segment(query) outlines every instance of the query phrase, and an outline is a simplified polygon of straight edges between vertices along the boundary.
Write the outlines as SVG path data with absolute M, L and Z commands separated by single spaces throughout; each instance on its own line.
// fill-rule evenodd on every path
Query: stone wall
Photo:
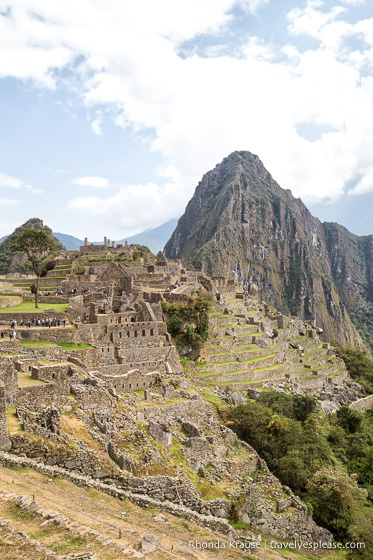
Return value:
M 64 350 L 63 352 L 65 359 L 69 360 L 70 357 L 76 358 L 85 364 L 88 369 L 91 369 L 95 367 L 99 364 L 98 353 L 95 347 L 90 349 L 86 349 Z
M 60 295 L 58 296 L 39 296 L 38 301 L 40 303 L 45 303 L 50 304 L 50 307 L 53 307 L 53 304 L 69 303 L 69 298 L 65 295 Z M 30 301 L 34 302 L 35 298 L 34 294 L 31 294 L 26 292 L 24 293 L 23 294 L 23 300 L 26 301 Z
M 69 382 L 66 376 L 72 373 L 72 369 L 71 365 L 56 364 L 56 365 L 31 366 L 31 374 L 33 378 L 44 381 L 48 383 L 53 383 L 55 389 L 58 394 L 70 394 L 70 389 Z
M 360 412 L 364 412 L 369 409 L 373 408 L 373 395 L 370 395 L 366 397 L 358 400 L 350 404 L 350 408 L 351 408 Z
M 16 407 L 23 406 L 31 410 L 39 410 L 46 407 L 55 404 L 62 408 L 71 409 L 74 402 L 67 396 L 63 390 L 61 391 L 60 386 L 53 383 L 44 383 L 46 384 L 22 388 L 18 391 L 16 399 Z
M 12 359 L 7 357 L 0 357 L 0 379 L 4 384 L 4 390 L 5 398 L 7 403 L 12 406 L 14 403 L 15 399 L 18 389 L 18 374 L 15 368 L 14 363 Z
M 4 383 L 0 380 L 0 451 L 9 451 L 11 448 L 11 442 L 8 436 L 7 418 L 6 405 L 5 388 Z
M 100 338 L 101 328 L 99 324 L 77 324 L 77 331 L 82 342 L 86 344 L 92 344 L 97 345 Z
M 105 410 L 113 410 L 115 407 L 110 397 L 104 389 L 84 382 L 85 381 L 89 382 L 92 381 L 88 378 L 80 383 L 73 383 L 71 389 L 72 393 L 78 397 L 80 408 L 87 412 L 95 412 Z
M 7 453 L 2 453 L 0 456 L 0 464 L 6 467 L 30 467 L 48 477 L 63 477 L 80 486 L 86 486 L 95 488 L 100 491 L 120 499 L 128 499 L 132 502 L 141 507 L 146 507 L 150 506 L 157 507 L 173 515 L 186 518 L 192 522 L 233 537 L 237 534 L 229 524 L 226 518 L 202 514 L 192 508 L 183 506 L 179 501 L 175 503 L 168 500 L 164 494 L 165 498 L 163 502 L 147 493 L 149 492 L 144 492 L 145 488 L 137 485 L 136 481 L 141 479 L 129 478 L 134 481 L 134 485 L 127 486 L 135 491 L 122 489 L 119 485 L 109 484 L 61 467 L 45 465 L 27 457 L 20 457 Z M 151 477 L 154 490 L 161 491 L 164 487 L 161 481 L 154 488 L 154 479 L 163 477 Z M 220 503 L 215 500 L 211 500 L 209 508 L 218 511 Z M 170 479 L 179 482 L 178 479 Z
M 68 441 L 68 443 L 57 444 L 52 442 L 48 442 L 38 436 L 38 440 L 36 442 L 34 436 L 32 440 L 25 434 L 14 434 L 10 436 L 12 444 L 12 454 L 17 455 L 24 454 L 29 458 L 39 460 L 50 466 L 54 465 L 82 473 L 95 478 L 107 478 L 114 473 L 115 469 L 114 464 L 111 472 L 103 470 L 97 455 L 86 445 L 82 442 Z
M 137 322 L 135 323 L 129 323 L 113 325 L 108 325 L 108 333 L 110 337 L 110 341 L 114 344 L 120 346 L 123 344 L 127 346 L 131 344 L 133 339 L 142 338 L 148 339 L 152 342 L 153 337 L 158 337 L 159 333 L 158 324 L 155 322 Z
M 35 309 L 35 311 L 31 313 L 0 313 L 0 325 L 10 325 L 10 320 L 17 320 L 18 325 L 20 324 L 20 320 L 23 319 L 23 321 L 31 321 L 35 318 L 41 319 L 43 318 L 50 317 L 60 319 L 60 320 L 67 319 L 67 315 L 65 313 L 51 312 L 43 311 L 39 311 Z M 53 308 L 53 304 L 51 304 L 51 309 Z
M 110 371 L 120 371 L 120 366 L 108 366 L 95 373 L 114 389 L 118 392 L 129 392 L 155 385 L 159 377 L 157 372 L 143 373 L 136 369 L 125 373 L 111 374 L 103 372 Z
M 238 517 L 242 522 L 252 525 L 263 532 L 269 534 L 285 539 L 330 542 L 332 541 L 332 536 L 330 532 L 316 525 L 309 514 L 306 506 L 287 488 L 290 497 L 293 511 L 289 512 L 283 511 L 279 513 L 274 512 L 262 499 L 258 484 L 252 483 L 249 487 L 246 494 L 237 508 Z M 288 503 L 290 506 L 290 499 Z
M 55 344 L 68 343 L 73 343 L 78 344 L 83 342 L 79 335 L 79 331 L 73 327 L 67 327 L 59 326 L 61 327 L 28 328 L 30 329 L 17 330 L 17 335 L 20 341 L 31 341 L 46 340 Z

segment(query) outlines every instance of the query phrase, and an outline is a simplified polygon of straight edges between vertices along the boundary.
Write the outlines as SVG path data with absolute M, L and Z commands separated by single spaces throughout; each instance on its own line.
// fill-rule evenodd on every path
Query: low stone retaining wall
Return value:
M 5 297 L 0 297 L 0 308 L 5 308 L 12 307 L 18 305 L 22 302 L 22 296 L 9 295 Z
M 373 395 L 370 395 L 366 397 L 358 400 L 350 404 L 350 408 L 351 408 L 360 412 L 364 412 L 369 409 L 373 408 Z
M 57 304 L 66 303 L 70 302 L 68 296 L 61 295 L 59 296 L 39 296 L 38 300 L 40 303 L 44 303 L 51 304 Z M 26 301 L 30 301 L 34 302 L 35 298 L 33 294 L 24 292 L 26 293 L 23 293 L 23 300 Z
M 83 342 L 82 341 L 76 328 L 68 327 L 59 326 L 61 327 L 52 327 L 50 328 L 46 327 L 23 329 L 24 330 L 17 329 L 17 338 L 21 341 L 33 341 L 46 340 L 55 344 L 68 343 L 74 343 L 78 344 Z
M 0 464 L 5 467 L 26 467 L 31 468 L 49 477 L 63 477 L 79 486 L 86 486 L 91 487 L 114 497 L 121 499 L 128 499 L 132 502 L 141 507 L 146 507 L 151 506 L 159 508 L 173 515 L 187 519 L 197 524 L 228 535 L 234 538 L 236 534 L 235 530 L 231 527 L 226 519 L 201 514 L 181 505 L 173 503 L 166 499 L 162 501 L 145 494 L 141 494 L 141 488 L 137 486 L 137 481 L 143 479 L 138 479 L 134 477 L 128 477 L 128 481 L 132 479 L 133 483 L 128 485 L 128 490 L 118 488 L 114 483 L 108 484 L 101 482 L 90 477 L 55 466 L 50 466 L 39 463 L 29 458 L 16 456 L 8 453 L 0 452 Z M 175 483 L 180 483 L 179 479 L 175 479 Z M 139 493 L 130 491 L 138 489 Z M 154 479 L 163 477 L 148 477 Z M 127 480 L 123 478 L 121 482 Z M 215 499 L 210 502 L 216 502 Z
M 68 361 L 71 361 L 70 358 L 76 358 L 79 362 L 83 362 L 85 366 L 90 369 L 99 365 L 99 362 L 96 348 L 90 348 L 92 349 L 87 349 L 63 350 L 64 354 Z
M 35 443 L 25 436 L 21 434 L 11 434 L 10 438 L 12 442 L 12 455 L 17 455 L 24 454 L 30 459 L 36 459 L 36 461 L 40 461 L 49 466 L 56 466 L 83 473 L 94 478 L 108 478 L 114 474 L 114 464 L 111 471 L 103 470 L 99 460 L 95 453 L 86 446 L 86 449 L 82 448 L 83 444 L 74 444 L 74 442 L 69 442 L 66 444 L 59 444 L 48 445 L 48 443 L 42 440 Z
M 66 319 L 67 321 L 67 314 L 65 313 L 53 312 L 43 311 L 39 309 L 35 309 L 32 313 L 0 313 L 0 324 L 5 324 L 9 326 L 11 320 L 17 320 L 17 325 L 20 326 L 20 320 L 27 321 L 31 321 L 35 318 L 41 319 L 44 318 L 56 318 L 61 320 Z M 53 308 L 53 304 L 51 304 L 51 309 Z M 30 330 L 32 330 L 32 326 Z

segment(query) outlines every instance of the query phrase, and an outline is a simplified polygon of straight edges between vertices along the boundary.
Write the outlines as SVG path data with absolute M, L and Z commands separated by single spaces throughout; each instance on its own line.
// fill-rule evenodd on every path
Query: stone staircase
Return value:
M 175 469 L 178 476 L 183 482 L 195 499 L 196 498 L 202 498 L 202 494 L 198 491 L 191 480 L 185 473 L 182 468 L 182 467 L 179 466 Z

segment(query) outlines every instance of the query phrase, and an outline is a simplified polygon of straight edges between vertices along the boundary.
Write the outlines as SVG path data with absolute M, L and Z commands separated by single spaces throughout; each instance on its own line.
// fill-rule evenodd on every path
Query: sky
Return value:
M 234 150 L 247 150 L 258 155 L 275 180 L 305 202 L 312 212 L 323 220 L 340 222 L 357 234 L 373 234 L 373 0 L 64 0 L 0 0 L 0 238 L 33 216 L 43 219 L 53 230 L 92 240 L 121 239 L 180 217 L 203 175 Z

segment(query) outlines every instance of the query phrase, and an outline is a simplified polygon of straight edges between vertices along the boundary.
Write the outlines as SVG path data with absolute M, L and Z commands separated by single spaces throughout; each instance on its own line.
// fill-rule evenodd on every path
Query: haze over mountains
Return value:
M 311 214 L 300 199 L 295 199 L 290 191 L 282 189 L 273 179 L 258 157 L 248 152 L 234 152 L 212 170 L 204 175 L 165 249 L 168 258 L 182 258 L 210 274 L 218 275 L 232 273 L 247 289 L 258 291 L 261 297 L 283 311 L 316 321 L 324 330 L 326 339 L 336 339 L 348 345 L 358 344 L 373 350 L 373 235 L 358 237 L 336 223 L 322 223 Z
M 155 228 L 150 229 L 135 235 L 117 241 L 115 242 L 124 244 L 125 240 L 130 244 L 146 245 L 155 254 L 162 249 L 174 230 L 177 224 L 177 220 L 171 220 Z M 79 247 L 84 244 L 84 241 L 78 238 L 68 234 L 57 232 L 53 232 L 54 237 L 68 250 L 79 250 Z M 9 236 L 0 237 L 0 245 L 5 239 Z M 101 244 L 103 241 L 95 241 L 94 244 Z

